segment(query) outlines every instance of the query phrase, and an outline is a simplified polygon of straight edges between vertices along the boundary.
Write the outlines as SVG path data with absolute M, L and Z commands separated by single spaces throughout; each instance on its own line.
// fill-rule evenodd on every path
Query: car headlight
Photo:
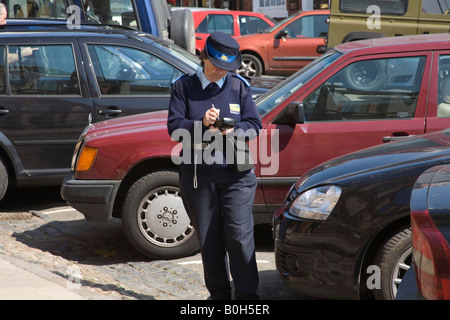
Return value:
M 327 186 L 323 186 L 308 190 L 298 195 L 291 205 L 290 204 L 289 213 L 293 216 L 307 219 L 322 220 L 326 220 L 335 206 L 341 194 L 341 188 L 333 185 L 329 185 Z

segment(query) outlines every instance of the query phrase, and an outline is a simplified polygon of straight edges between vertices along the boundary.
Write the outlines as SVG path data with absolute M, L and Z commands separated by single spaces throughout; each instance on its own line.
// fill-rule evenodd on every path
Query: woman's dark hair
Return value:
M 205 64 L 204 61 L 204 59 L 208 59 L 208 57 L 206 53 L 206 49 L 203 49 L 205 50 L 201 50 L 203 51 L 201 52 L 199 57 L 201 61 L 201 65 L 204 69 Z

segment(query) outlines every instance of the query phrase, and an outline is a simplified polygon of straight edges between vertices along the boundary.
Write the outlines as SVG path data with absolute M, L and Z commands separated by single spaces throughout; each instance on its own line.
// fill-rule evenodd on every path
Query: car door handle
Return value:
M 120 109 L 106 108 L 108 109 L 103 110 L 99 110 L 98 113 L 107 117 L 113 117 L 118 115 L 122 113 L 123 111 Z
M 392 136 L 387 136 L 383 137 L 383 141 L 384 143 L 387 142 L 401 140 L 407 138 L 413 137 L 415 135 L 409 135 L 408 133 L 404 132 L 394 132 Z
M 7 109 L 0 109 L 0 116 L 4 115 L 10 112 L 9 111 L 8 109 Z

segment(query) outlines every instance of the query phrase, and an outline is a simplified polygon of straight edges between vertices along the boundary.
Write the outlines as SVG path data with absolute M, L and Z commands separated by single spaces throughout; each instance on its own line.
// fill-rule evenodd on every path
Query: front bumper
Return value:
M 290 219 L 282 215 L 274 221 L 274 245 L 276 268 L 281 278 L 294 290 L 305 295 L 315 297 L 337 299 L 359 299 L 359 272 L 358 251 L 359 245 L 353 245 L 343 236 L 344 230 L 337 230 L 336 225 L 329 225 L 325 222 Z
M 116 195 L 121 182 L 121 180 L 75 180 L 72 171 L 64 179 L 61 189 L 61 197 L 71 206 L 82 213 L 85 217 L 87 221 L 94 222 L 109 222 L 111 219 Z

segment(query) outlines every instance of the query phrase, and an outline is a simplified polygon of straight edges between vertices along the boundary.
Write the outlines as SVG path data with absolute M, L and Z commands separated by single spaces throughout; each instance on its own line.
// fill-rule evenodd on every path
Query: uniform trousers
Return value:
M 254 225 L 252 213 L 252 209 L 257 182 L 256 177 L 252 170 L 240 173 L 236 173 L 225 167 L 212 166 L 207 168 L 198 168 L 197 173 L 198 186 L 194 189 L 193 184 L 194 170 L 180 170 L 180 187 L 186 209 L 200 241 L 206 287 L 209 291 L 212 299 L 231 299 L 231 289 L 228 268 L 228 261 L 235 288 L 235 299 L 257 299 L 258 275 L 255 255 L 254 232 Z

